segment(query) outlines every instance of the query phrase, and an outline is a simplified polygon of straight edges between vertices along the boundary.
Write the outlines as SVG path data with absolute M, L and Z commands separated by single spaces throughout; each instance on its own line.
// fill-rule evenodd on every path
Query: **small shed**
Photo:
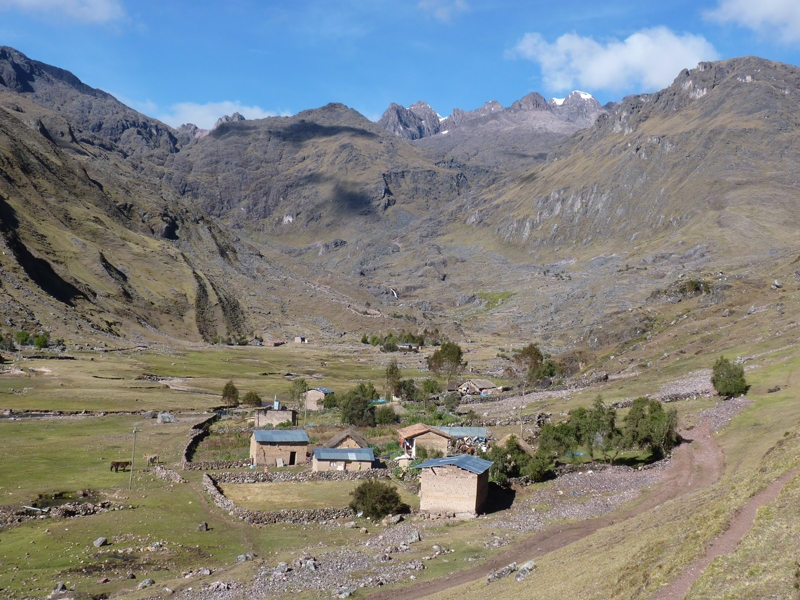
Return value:
M 328 442 L 324 444 L 324 448 L 342 448 L 346 449 L 357 448 L 368 448 L 369 444 L 366 439 L 357 432 L 354 427 L 350 427 L 331 438 Z
M 449 441 L 453 438 L 439 429 L 423 424 L 415 424 L 408 427 L 400 429 L 398 431 L 401 448 L 413 458 L 417 457 L 417 448 L 422 447 L 429 451 L 440 451 L 443 455 L 447 455 Z
M 489 480 L 489 469 L 493 462 L 463 454 L 452 457 L 430 459 L 416 466 L 421 469 L 420 510 L 433 513 L 478 514 L 488 498 Z
M 327 471 L 331 470 L 346 471 L 366 470 L 372 468 L 375 458 L 372 448 L 315 448 L 313 452 L 312 471 Z
M 294 465 L 305 461 L 308 450 L 309 439 L 305 431 L 299 430 L 255 430 L 251 436 L 250 457 L 255 466 L 277 466 L 279 461 L 284 465 Z
M 308 390 L 305 394 L 305 408 L 308 410 L 314 411 L 322 409 L 325 397 L 329 395 L 334 394 L 334 390 L 323 387 L 316 387 Z
M 293 426 L 297 424 L 297 411 L 293 409 L 288 409 L 283 407 L 277 410 L 271 407 L 259 409 L 254 410 L 254 427 L 257 428 L 265 427 L 269 425 L 276 426 L 280 424 L 289 422 Z
M 488 380 L 476 379 L 469 379 L 460 384 L 458 390 L 463 395 L 477 395 L 486 396 L 496 394 L 501 392 L 502 388 L 498 386 L 494 383 Z
M 307 343 L 307 338 L 304 336 L 295 336 L 294 338 L 294 342 L 296 343 L 300 343 L 304 344 Z

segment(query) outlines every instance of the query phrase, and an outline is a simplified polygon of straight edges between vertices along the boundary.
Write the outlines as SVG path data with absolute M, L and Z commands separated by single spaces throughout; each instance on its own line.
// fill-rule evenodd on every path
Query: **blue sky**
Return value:
M 591 92 L 603 103 L 634 93 L 654 91 L 670 84 L 681 69 L 694 67 L 698 61 L 749 55 L 800 65 L 800 0 L 671 0 L 666 2 L 601 0 L 543 1 L 489 0 L 293 0 L 282 2 L 263 0 L 45 0 L 0 0 L 0 44 L 13 46 L 30 57 L 69 70 L 90 85 L 109 91 L 130 106 L 175 126 L 188 121 L 207 128 L 220 116 L 238 110 L 249 118 L 293 113 L 339 101 L 376 120 L 392 101 L 406 106 L 424 99 L 444 116 L 457 107 L 471 111 L 491 99 L 506 105 L 534 90 L 548 97 L 560 97 L 574 89 Z

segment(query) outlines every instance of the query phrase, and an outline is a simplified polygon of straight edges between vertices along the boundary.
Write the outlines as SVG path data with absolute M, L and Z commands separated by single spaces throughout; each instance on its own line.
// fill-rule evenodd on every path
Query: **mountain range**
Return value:
M 656 93 L 631 96 L 604 107 L 582 91 L 551 102 L 533 92 L 506 108 L 493 101 L 472 112 L 457 110 L 444 119 L 422 101 L 406 108 L 393 103 L 376 124 L 346 106 L 334 104 L 288 116 L 248 121 L 238 114 L 220 119 L 208 132 L 190 124 L 175 129 L 139 113 L 61 69 L 32 60 L 10 47 L 0 47 L 0 297 L 5 329 L 47 330 L 52 336 L 93 344 L 117 344 L 304 335 L 323 340 L 356 340 L 362 333 L 438 327 L 453 337 L 492 335 L 534 338 L 553 349 L 618 341 L 638 330 L 646 300 L 656 289 L 687 274 L 781 260 L 796 251 L 799 69 L 752 57 L 709 63 L 679 73 L 672 85 Z

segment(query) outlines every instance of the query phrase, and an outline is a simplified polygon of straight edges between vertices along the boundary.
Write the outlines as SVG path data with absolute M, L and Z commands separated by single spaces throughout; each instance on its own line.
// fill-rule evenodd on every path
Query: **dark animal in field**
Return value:
M 131 461 L 112 461 L 110 464 L 110 471 L 118 472 L 119 469 L 122 469 L 124 471 L 130 467 L 131 467 Z
M 142 457 L 146 460 L 148 467 L 150 466 L 157 465 L 159 462 L 159 456 L 158 454 L 154 454 L 150 455 L 147 454 Z

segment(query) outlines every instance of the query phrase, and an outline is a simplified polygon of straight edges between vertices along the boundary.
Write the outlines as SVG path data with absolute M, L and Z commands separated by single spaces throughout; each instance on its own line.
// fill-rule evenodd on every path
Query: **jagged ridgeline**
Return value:
M 548 101 L 533 93 L 505 108 L 495 102 L 442 117 L 428 104 L 392 105 L 377 124 L 341 104 L 332 104 L 295 115 L 250 121 L 238 115 L 221 118 L 210 132 L 188 123 L 177 130 L 137 112 L 68 73 L 3 46 L 0 50 L 0 209 L 2 239 L 0 303 L 8 327 L 47 328 L 62 338 L 85 338 L 100 332 L 121 338 L 202 340 L 259 335 L 282 337 L 302 332 L 331 340 L 376 330 L 375 316 L 402 318 L 397 327 L 439 328 L 457 336 L 463 330 L 541 337 L 557 347 L 580 341 L 611 317 L 621 322 L 620 331 L 637 331 L 639 317 L 625 315 L 680 269 L 745 263 L 753 256 L 790 251 L 797 228 L 796 136 L 800 74 L 797 68 L 752 58 L 706 63 L 680 74 L 670 88 L 603 107 L 582 91 Z M 616 272 L 649 265 L 647 275 L 616 284 Z M 378 328 L 389 330 L 397 323 L 389 319 Z

